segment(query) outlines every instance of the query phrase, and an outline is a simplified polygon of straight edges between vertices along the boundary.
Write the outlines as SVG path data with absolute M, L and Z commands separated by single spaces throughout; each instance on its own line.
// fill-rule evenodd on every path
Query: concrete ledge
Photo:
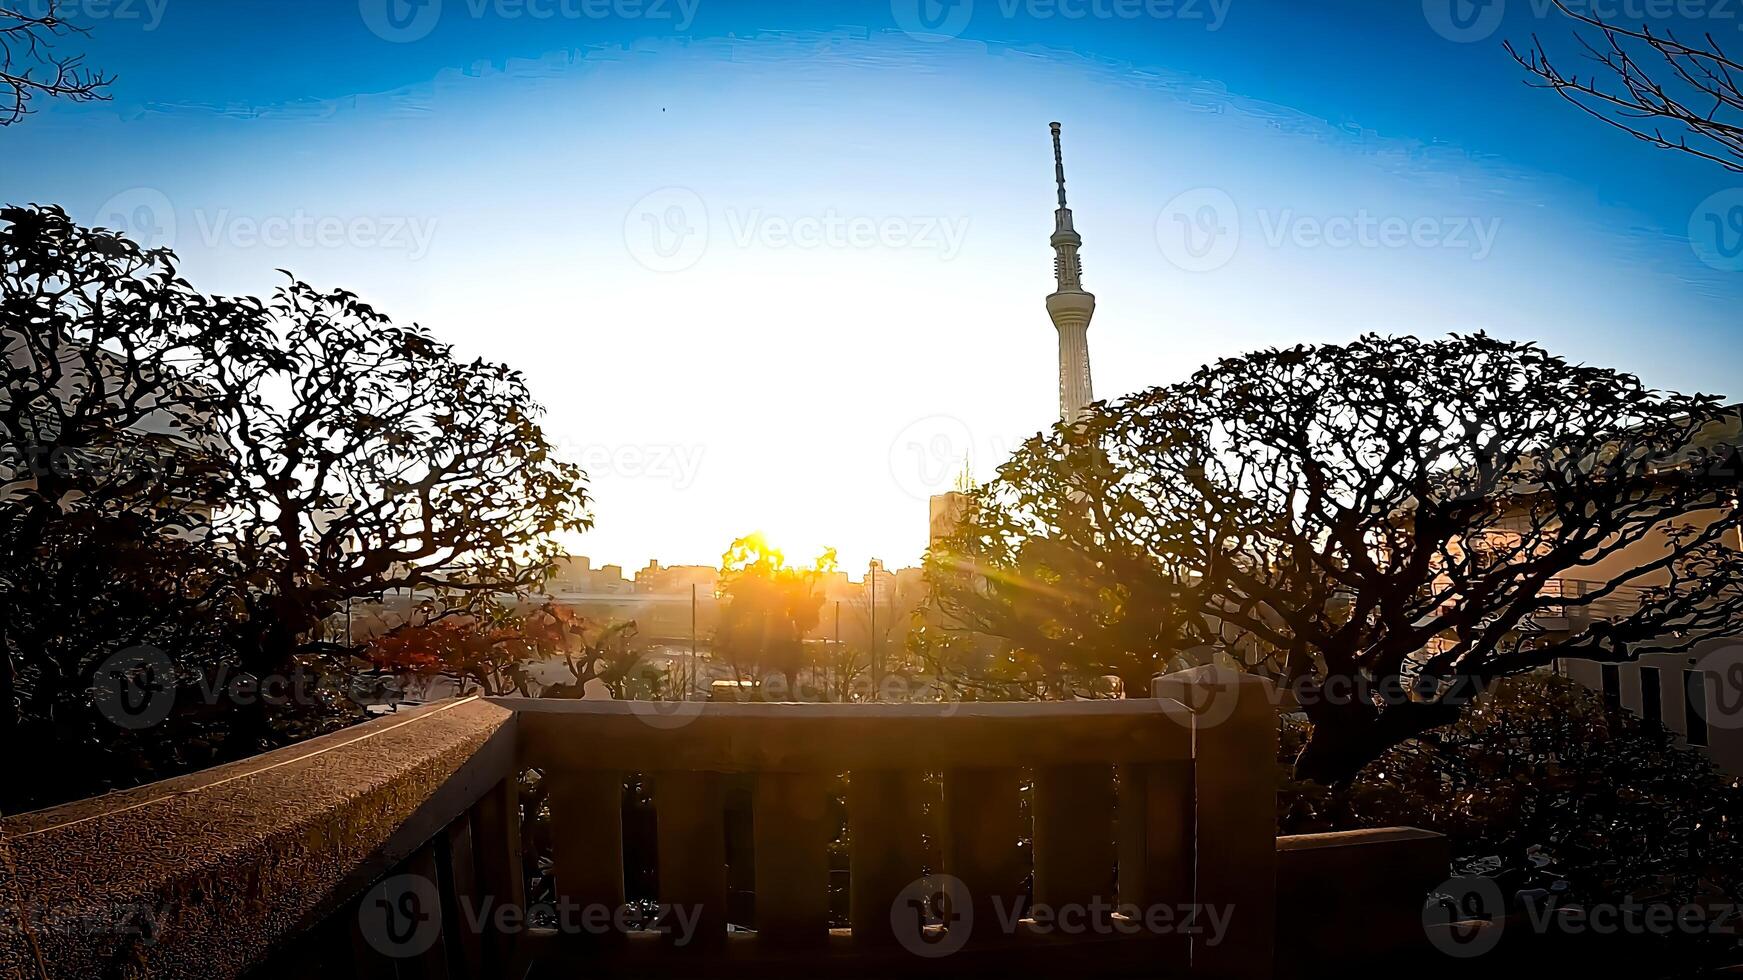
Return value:
M 0 975 L 81 978 L 134 974 L 158 977 L 227 977 L 241 974 L 328 904 L 414 819 L 474 757 L 485 751 L 501 756 L 506 776 L 514 732 L 512 713 L 480 699 L 471 698 L 414 709 L 213 770 L 0 821 Z
M 498 698 L 493 703 L 516 711 L 522 757 L 528 764 L 624 770 L 653 769 L 730 772 L 763 771 L 839 771 L 857 769 L 947 769 L 957 766 L 1000 767 L 1185 761 L 1191 757 L 1193 716 L 1174 701 L 1151 699 L 1002 703 L 858 704 L 673 702 Z
M 1308 977 L 1334 973 L 1357 976 L 1379 961 L 1402 952 L 1424 949 L 1427 939 L 1423 923 L 1423 905 L 1429 890 L 1449 876 L 1450 842 L 1442 835 L 1408 826 L 1278 837 L 1277 842 L 1278 913 L 1277 976 Z

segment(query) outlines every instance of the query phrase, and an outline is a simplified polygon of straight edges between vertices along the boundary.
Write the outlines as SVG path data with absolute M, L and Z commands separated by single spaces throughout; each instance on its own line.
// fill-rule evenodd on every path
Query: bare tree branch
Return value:
M 60 17 L 61 0 L 46 0 L 45 12 L 33 14 L 0 4 L 0 127 L 12 125 L 31 112 L 30 102 L 39 97 L 64 98 L 74 102 L 102 101 L 109 99 L 108 90 L 115 77 L 85 67 L 83 54 L 63 55 L 55 50 L 57 42 L 67 37 L 88 35 L 89 31 Z
M 1554 0 L 1557 10 L 1587 30 L 1576 29 L 1575 36 L 1593 68 L 1589 75 L 1565 71 L 1550 55 L 1536 34 L 1528 48 L 1505 44 L 1507 52 L 1532 76 L 1530 86 L 1552 90 L 1586 114 L 1652 145 L 1689 154 L 1737 172 L 1743 172 L 1743 94 L 1736 76 L 1743 66 L 1728 56 L 1712 33 L 1702 34 L 1702 45 L 1687 44 L 1671 32 L 1655 33 L 1648 25 L 1633 30 L 1569 8 L 1563 0 Z

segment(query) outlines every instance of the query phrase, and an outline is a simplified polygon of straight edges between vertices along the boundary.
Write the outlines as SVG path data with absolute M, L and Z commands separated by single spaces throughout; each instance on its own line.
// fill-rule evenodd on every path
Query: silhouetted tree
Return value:
M 122 730 L 100 716 L 92 695 L 98 672 L 129 648 L 165 650 L 191 678 L 231 659 L 225 634 L 238 568 L 210 539 L 210 504 L 225 492 L 215 468 L 210 393 L 186 383 L 179 365 L 197 357 L 205 332 L 218 326 L 207 301 L 176 276 L 172 254 L 145 250 L 118 235 L 80 228 L 56 208 L 0 209 L 0 744 L 34 746 L 16 758 L 0 797 L 0 808 L 13 809 L 113 787 L 131 773 L 201 761 L 197 739 L 178 739 L 175 745 Z
M 555 550 L 552 534 L 588 527 L 583 473 L 555 459 L 520 376 L 500 365 L 463 361 L 417 328 L 397 328 L 346 293 L 321 294 L 295 281 L 267 301 L 207 297 L 178 278 L 170 252 L 145 250 L 112 231 L 80 228 L 56 208 L 7 208 L 0 224 L 0 741 L 36 746 L 7 783 L 0 806 L 39 804 L 258 750 L 356 717 L 333 686 L 319 684 L 289 705 L 258 696 L 224 698 L 223 681 L 344 672 L 354 649 L 326 625 L 348 602 L 401 591 L 449 615 L 465 614 L 538 585 Z M 156 728 L 125 731 L 103 718 L 96 698 L 112 656 L 148 647 L 155 688 L 175 695 L 175 711 Z
M 89 32 L 61 17 L 62 0 L 39 0 L 34 10 L 21 9 L 22 5 L 9 1 L 0 4 L 0 94 L 0 128 L 17 122 L 30 112 L 29 102 L 38 97 L 63 98 L 76 102 L 105 100 L 113 77 L 85 68 L 82 55 L 62 55 L 55 50 L 57 43 L 70 35 L 84 35 Z
M 827 549 L 812 565 L 798 568 L 788 565 L 782 552 L 771 547 L 760 532 L 735 540 L 722 558 L 721 589 L 726 601 L 714 639 L 714 647 L 741 678 L 766 670 L 783 674 L 790 691 L 796 686 L 798 675 L 806 664 L 804 641 L 820 620 L 823 597 L 820 587 L 822 578 L 835 570 L 835 551 Z
M 937 586 L 948 603 L 967 591 L 1022 587 L 1096 597 L 1058 606 L 1061 625 L 1039 633 L 1087 637 L 1089 642 L 1054 646 L 1061 669 L 1081 677 L 1125 661 L 1096 641 L 1108 622 L 1154 623 L 1159 645 L 1182 647 L 1206 630 L 1248 667 L 1279 679 L 1299 701 L 1314 728 L 1296 763 L 1300 776 L 1322 782 L 1346 781 L 1388 748 L 1453 721 L 1482 684 L 1570 657 L 1620 663 L 1645 653 L 1684 651 L 1709 638 L 1743 632 L 1743 571 L 1735 462 L 1736 414 L 1709 397 L 1657 393 L 1627 374 L 1570 364 L 1535 347 L 1477 335 L 1433 341 L 1368 336 L 1348 345 L 1302 346 L 1220 361 L 1181 384 L 1138 393 L 1025 445 L 994 483 L 977 492 L 975 514 L 933 564 L 971 572 L 983 553 L 1038 556 Z M 1607 604 L 1636 587 L 1639 604 L 1558 639 L 1533 628 L 1534 618 Z M 1580 595 L 1566 595 L 1550 583 L 1561 577 L 1597 580 Z
M 644 669 L 643 650 L 633 643 L 640 629 L 635 621 L 602 622 L 570 616 L 572 642 L 565 644 L 560 651 L 572 680 L 546 686 L 537 692 L 542 697 L 582 698 L 589 694 L 588 685 L 596 681 L 603 685 L 613 699 L 648 699 L 663 700 L 667 695 L 662 678 L 654 679 L 652 669 Z M 561 607 L 547 607 L 551 613 L 557 613 Z
M 215 336 L 200 379 L 219 395 L 212 422 L 234 451 L 223 459 L 229 490 L 213 534 L 249 573 L 240 647 L 253 653 L 259 673 L 279 671 L 299 654 L 351 652 L 319 628 L 351 599 L 378 599 L 390 591 L 428 598 L 445 615 L 460 615 L 538 586 L 561 551 L 555 535 L 589 528 L 584 473 L 557 458 L 537 421 L 538 409 L 518 372 L 497 363 L 463 360 L 421 328 L 396 326 L 348 291 L 321 292 L 293 280 L 264 302 L 248 298 L 224 302 L 230 328 Z
M 1531 74 L 1533 86 L 1552 90 L 1587 114 L 1653 145 L 1687 153 L 1743 173 L 1743 65 L 1729 57 L 1710 31 L 1691 44 L 1669 31 L 1654 32 L 1648 24 L 1633 29 L 1592 12 L 1572 10 L 1564 0 L 1553 0 L 1556 8 L 1577 25 L 1575 36 L 1591 66 L 1588 76 L 1564 70 L 1535 35 L 1529 49 L 1506 44 L 1507 51 Z
M 862 679 L 869 677 L 872 665 L 870 651 L 847 640 L 839 643 L 831 640 L 819 653 L 812 670 L 822 676 L 821 690 L 826 700 L 841 703 L 853 702 L 856 693 L 864 690 Z
M 1058 697 L 1089 692 L 1099 677 L 1115 674 L 1133 696 L 1146 696 L 1151 678 L 1186 651 L 1206 643 L 1215 636 L 1202 615 L 1204 581 L 1195 563 L 1197 526 L 1178 485 L 1150 478 L 1141 458 L 1075 448 L 1095 443 L 1115 416 L 1103 414 L 1080 430 L 1060 430 L 1030 438 L 1000 469 L 997 480 L 976 490 L 967 517 L 926 555 L 925 567 L 931 594 L 910 643 L 940 678 L 984 697 Z

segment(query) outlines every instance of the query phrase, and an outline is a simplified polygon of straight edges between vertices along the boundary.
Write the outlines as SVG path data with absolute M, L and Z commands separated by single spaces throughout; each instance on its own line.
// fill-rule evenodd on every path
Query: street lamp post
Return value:
M 877 602 L 877 574 L 880 564 L 874 557 L 870 563 L 868 574 L 870 581 L 870 616 L 869 614 L 872 668 L 874 689 L 872 695 L 872 700 L 881 700 L 881 682 L 882 674 L 881 649 L 878 636 L 876 620 Z

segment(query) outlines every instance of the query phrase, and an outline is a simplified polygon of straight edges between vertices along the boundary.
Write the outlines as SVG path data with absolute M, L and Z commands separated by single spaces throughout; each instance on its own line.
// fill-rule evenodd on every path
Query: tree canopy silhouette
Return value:
M 343 672 L 356 651 L 333 621 L 351 601 L 411 593 L 443 615 L 465 615 L 531 590 L 544 576 L 558 533 L 590 527 L 584 473 L 556 457 L 522 377 L 503 365 L 461 359 L 422 329 L 395 325 L 347 292 L 321 292 L 294 279 L 267 300 L 205 296 L 179 277 L 170 251 L 146 250 L 111 230 L 83 228 L 53 207 L 0 209 L 0 740 L 26 739 L 39 747 L 6 796 L 62 797 L 259 750 L 302 733 L 285 727 L 288 716 L 325 710 L 320 704 L 273 705 L 261 698 L 214 706 L 195 690 L 219 673 L 265 679 L 312 668 Z M 93 693 L 111 656 L 147 646 L 174 668 L 155 682 L 177 697 L 177 710 L 159 727 L 127 731 L 101 716 Z M 198 715 L 199 737 L 169 731 Z
M 367 657 L 377 669 L 418 679 L 445 678 L 454 682 L 459 695 L 476 691 L 493 696 L 557 697 L 580 698 L 587 694 L 589 682 L 598 681 L 615 697 L 628 697 L 627 681 L 641 663 L 641 652 L 629 643 L 638 634 L 635 621 L 597 622 L 567 607 L 548 602 L 533 608 L 498 607 L 476 609 L 467 614 L 411 623 L 373 638 L 367 646 Z M 560 660 L 570 673 L 570 681 L 542 683 L 528 674 L 529 664 Z
M 772 547 L 761 533 L 754 533 L 735 540 L 722 556 L 721 589 L 726 601 L 715 637 L 715 648 L 740 675 L 770 671 L 782 674 L 790 691 L 806 663 L 804 639 L 819 623 L 823 601 L 822 578 L 835 571 L 835 550 L 827 549 L 811 565 L 796 567 L 787 564 L 784 553 Z
M 1284 684 L 1314 725 L 1296 766 L 1304 779 L 1343 782 L 1388 748 L 1453 721 L 1483 683 L 1572 657 L 1619 663 L 1647 653 L 1687 650 L 1706 639 L 1743 632 L 1743 549 L 1739 549 L 1736 412 L 1708 396 L 1658 393 L 1628 374 L 1567 363 L 1537 347 L 1476 334 L 1429 341 L 1368 335 L 1349 345 L 1299 346 L 1220 361 L 1180 384 L 1143 391 L 1026 443 L 975 498 L 970 518 L 928 557 L 942 627 L 1002 637 L 1007 664 L 1079 679 L 1118 672 L 1132 685 L 1175 656 L 1204 659 L 1206 641 Z M 1607 614 L 1561 637 L 1536 628 L 1537 619 L 1602 606 Z M 1597 580 L 1577 593 L 1555 587 L 1562 578 Z M 1614 613 L 1618 595 L 1638 599 Z
M 229 327 L 215 335 L 197 377 L 217 395 L 212 422 L 231 451 L 220 457 L 228 491 L 212 528 L 215 537 L 249 574 L 238 647 L 258 654 L 261 670 L 281 670 L 293 655 L 320 651 L 347 652 L 316 629 L 353 599 L 377 599 L 390 590 L 434 598 L 441 615 L 470 613 L 504 595 L 524 593 L 541 583 L 552 560 L 563 554 L 555 536 L 588 528 L 584 473 L 556 457 L 536 420 L 538 409 L 518 372 L 501 364 L 460 358 L 421 328 L 397 326 L 347 291 L 322 292 L 293 280 L 268 300 L 221 301 Z

